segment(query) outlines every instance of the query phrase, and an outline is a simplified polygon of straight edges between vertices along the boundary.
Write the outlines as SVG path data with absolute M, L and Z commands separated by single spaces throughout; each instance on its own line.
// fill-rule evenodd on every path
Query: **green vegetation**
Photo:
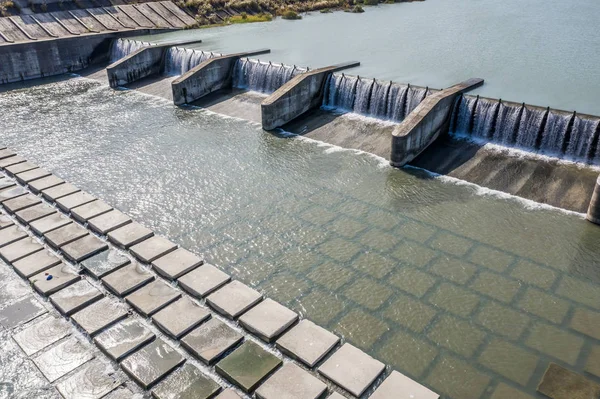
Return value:
M 242 23 L 267 22 L 273 19 L 272 15 L 267 13 L 263 13 L 255 15 L 249 15 L 246 13 L 240 13 L 242 14 L 231 17 L 226 21 L 233 24 Z
M 355 5 L 353 8 L 345 10 L 346 12 L 357 13 L 364 13 L 364 9 L 359 5 Z
M 292 20 L 297 20 L 302 18 L 296 11 L 292 10 L 287 10 L 282 13 L 282 17 L 283 19 Z
M 15 11 L 15 4 L 10 0 L 3 0 L 5 1 L 0 1 L 0 16 L 5 17 L 5 16 L 9 16 L 15 14 L 14 9 Z
M 364 5 L 375 6 L 379 4 L 379 0 L 363 0 L 363 3 Z

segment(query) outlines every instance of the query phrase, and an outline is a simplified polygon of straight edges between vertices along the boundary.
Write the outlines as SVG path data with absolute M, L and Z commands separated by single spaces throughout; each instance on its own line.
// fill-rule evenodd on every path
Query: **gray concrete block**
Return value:
M 26 160 L 25 158 L 18 155 L 14 155 L 0 160 L 0 169 L 3 169 L 9 166 L 15 165 L 19 163 L 25 162 Z
M 7 245 L 11 244 L 24 238 L 28 237 L 27 232 L 18 226 L 14 225 L 1 230 L 0 231 L 0 247 L 3 247 Z
M 7 262 L 11 264 L 23 258 L 39 251 L 43 250 L 44 248 L 37 239 L 31 237 L 27 237 L 1 248 L 0 249 L 0 257 Z
M 355 396 L 360 397 L 373 383 L 381 374 L 385 370 L 385 365 L 350 344 L 346 343 L 319 367 L 318 372 L 330 380 Z
M 162 309 L 181 297 L 181 293 L 168 284 L 161 280 L 157 280 L 143 287 L 127 296 L 125 301 L 128 303 L 144 316 L 148 317 Z
M 0 190 L 0 203 L 2 203 L 8 200 L 21 196 L 25 195 L 29 193 L 25 188 L 18 186 L 14 187 L 9 187 Z
M 439 399 L 439 395 L 400 373 L 394 370 L 375 391 L 369 398 L 374 399 Z
M 61 263 L 61 259 L 51 252 L 42 250 L 18 260 L 12 264 L 17 273 L 24 278 L 28 278 L 44 271 Z
M 332 350 L 340 341 L 339 337 L 310 321 L 305 319 L 281 337 L 276 343 L 277 347 L 283 352 L 308 366 L 312 368 Z
M 203 264 L 202 258 L 183 248 L 179 248 L 171 252 L 152 261 L 153 268 L 162 276 L 171 280 L 176 279 Z
M 225 389 L 225 390 L 215 397 L 215 399 L 242 399 L 236 392 L 231 389 Z
M 37 300 L 32 297 L 26 297 L 5 307 L 0 310 L 0 325 L 6 329 L 10 329 L 30 321 L 37 317 L 47 313 L 47 311 Z
M 191 353 L 206 364 L 212 364 L 216 361 L 227 351 L 235 346 L 243 340 L 243 336 L 219 320 L 212 318 L 195 329 L 188 334 L 181 340 L 181 344 Z
M 90 219 L 108 212 L 113 209 L 112 207 L 103 201 L 99 200 L 96 200 L 89 203 L 71 209 L 71 213 L 73 217 L 77 220 L 81 222 L 85 222 Z
M 29 182 L 28 186 L 33 193 L 38 194 L 44 190 L 53 187 L 57 186 L 64 183 L 64 180 L 54 175 L 51 175 L 46 177 Z
M 220 385 L 206 376 L 195 366 L 187 362 L 183 367 L 175 371 L 162 382 L 153 389 L 152 394 L 154 398 L 159 399 L 185 398 L 196 399 L 209 399 L 214 398 L 214 395 L 221 390 Z
M 186 360 L 173 348 L 168 344 L 159 338 L 125 359 L 120 365 L 126 373 L 145 389 L 149 389 Z
M 3 205 L 6 210 L 11 213 L 14 213 L 21 210 L 41 203 L 41 199 L 33 194 L 28 194 L 26 195 L 17 197 L 3 202 Z
M 2 230 L 6 228 L 14 225 L 14 223 L 12 219 L 6 214 L 0 214 L 0 230 Z
M 254 333 L 262 339 L 268 342 L 272 342 L 298 320 L 298 315 L 293 311 L 271 299 L 267 298 L 241 316 L 239 320 L 240 324 L 248 330 Z
M 125 305 L 113 299 L 106 297 L 77 312 L 72 316 L 72 320 L 90 335 L 95 335 L 105 328 L 127 317 L 128 315 L 128 311 Z
M 131 223 L 131 218 L 125 214 L 117 210 L 113 210 L 98 216 L 92 218 L 88 221 L 88 225 L 91 229 L 100 234 L 105 235 L 112 231 Z
M 111 393 L 103 398 L 104 399 L 138 399 L 128 388 L 122 387 L 120 387 L 116 389 Z
M 277 371 L 265 382 L 256 390 L 256 397 L 259 399 L 318 399 L 323 397 L 327 390 L 327 385 L 309 373 L 293 363 L 287 363 Z
M 92 351 L 81 343 L 78 339 L 72 337 L 32 359 L 34 363 L 46 378 L 51 382 L 53 382 L 87 362 L 94 358 Z
M 112 248 L 107 251 L 104 251 L 89 258 L 81 262 L 81 267 L 88 273 L 97 279 L 101 279 L 108 274 L 121 268 L 131 263 L 131 259 L 122 252 Z
M 120 361 L 124 358 L 155 339 L 155 334 L 139 320 L 128 319 L 106 330 L 99 334 L 94 338 L 94 342 L 112 359 L 116 361 Z
M 145 263 L 150 263 L 156 259 L 169 253 L 177 249 L 177 245 L 165 238 L 160 236 L 154 236 L 130 247 L 130 251 L 140 260 Z
M 89 234 L 87 230 L 79 225 L 75 223 L 71 223 L 50 232 L 45 235 L 45 239 L 48 244 L 57 249 L 63 246 L 79 239 Z
M 238 348 L 218 363 L 215 366 L 218 373 L 233 384 L 239 387 L 246 393 L 251 393 L 265 380 L 282 364 L 282 360 L 265 350 L 255 343 L 250 341 L 246 341 Z
M 4 159 L 10 157 L 15 156 L 16 154 L 10 150 L 5 148 L 4 148 L 0 150 L 0 159 Z
M 213 309 L 226 316 L 235 319 L 244 313 L 262 300 L 262 294 L 238 281 L 232 281 L 207 297 L 207 302 Z
M 72 328 L 69 323 L 62 319 L 56 318 L 51 316 L 35 323 L 13 336 L 13 338 L 25 353 L 28 356 L 30 356 L 71 334 Z
M 149 229 L 136 222 L 133 222 L 108 233 L 108 239 L 115 244 L 126 249 L 147 239 L 153 236 L 155 234 Z
M 81 276 L 75 272 L 71 266 L 62 263 L 30 277 L 29 281 L 32 283 L 34 288 L 42 295 L 47 296 L 52 294 L 80 280 Z
M 56 387 L 64 399 L 99 399 L 104 397 L 122 384 L 122 381 L 114 375 L 114 370 L 110 366 L 99 361 L 95 360 L 82 367 L 75 373 L 59 383 Z
M 42 196 L 49 201 L 54 202 L 59 199 L 72 194 L 80 191 L 79 188 L 69 183 L 66 183 L 42 190 Z
M 63 314 L 69 316 L 88 306 L 98 300 L 99 300 L 105 296 L 102 292 L 85 280 L 81 280 L 61 290 L 50 296 L 50 300 L 59 311 Z
M 53 214 L 57 213 L 54 207 L 47 204 L 42 203 L 22 210 L 15 213 L 15 215 L 19 221 L 25 224 L 29 224 L 34 221 Z
M 6 172 L 10 175 L 14 176 L 15 174 L 20 173 L 38 168 L 38 166 L 30 162 L 26 161 L 26 162 L 15 164 L 4 168 Z
M 108 249 L 108 244 L 94 235 L 87 235 L 61 247 L 61 250 L 66 257 L 73 262 L 78 263 L 98 253 Z
M 135 261 L 109 274 L 102 278 L 102 282 L 114 293 L 119 296 L 124 296 L 130 293 L 154 280 L 154 275 L 147 269 Z
M 61 209 L 66 212 L 70 211 L 74 208 L 91 202 L 96 200 L 97 198 L 86 192 L 81 191 L 62 197 L 56 200 L 56 205 Z
M 0 177 L 0 190 L 4 190 L 9 188 L 13 188 L 16 186 L 16 182 L 13 179 L 5 177 Z
M 15 175 L 17 181 L 22 184 L 26 184 L 32 181 L 49 176 L 52 174 L 46 170 L 41 168 L 38 168 L 27 171 L 22 172 Z
M 186 297 L 184 297 L 171 304 L 155 314 L 152 318 L 154 323 L 162 330 L 173 337 L 178 339 L 209 318 L 211 313 L 205 308 L 198 305 Z
M 66 225 L 72 223 L 71 219 L 64 215 L 59 213 L 55 213 L 50 215 L 36 220 L 30 223 L 31 228 L 36 234 L 43 235 L 53 230 L 57 229 Z
M 193 296 L 202 298 L 210 294 L 220 288 L 231 280 L 230 276 L 210 264 L 205 264 L 200 267 L 184 275 L 178 279 L 179 284 L 182 288 Z

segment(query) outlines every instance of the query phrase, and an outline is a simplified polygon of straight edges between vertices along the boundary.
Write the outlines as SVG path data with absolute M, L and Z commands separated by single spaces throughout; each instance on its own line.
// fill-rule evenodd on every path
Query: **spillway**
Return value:
M 281 64 L 276 64 L 250 59 L 241 59 L 236 62 L 233 72 L 233 87 L 240 88 L 270 94 L 297 75 L 306 72 L 308 68 L 302 68 Z
M 172 47 L 167 50 L 165 57 L 165 61 L 164 74 L 171 76 L 177 76 L 182 75 L 208 59 L 221 56 L 221 54 L 212 52 L 208 52 L 180 47 Z
M 110 62 L 113 63 L 127 56 L 137 50 L 143 47 L 153 45 L 153 43 L 146 42 L 137 40 L 125 39 L 119 39 L 112 42 L 111 46 L 110 55 Z

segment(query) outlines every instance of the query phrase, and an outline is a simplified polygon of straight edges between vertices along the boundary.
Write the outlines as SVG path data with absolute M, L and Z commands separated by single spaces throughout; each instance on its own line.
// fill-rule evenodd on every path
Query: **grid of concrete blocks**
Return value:
M 0 151 L 0 168 L 5 174 L 0 179 L 0 202 L 7 213 L 0 218 L 0 256 L 41 295 L 46 298 L 146 392 L 157 398 L 233 399 L 246 395 L 262 399 L 337 399 L 347 397 L 382 399 L 438 399 L 438 395 L 372 357 L 308 320 L 299 320 L 298 314 L 239 282 L 198 256 L 160 236 L 104 202 L 40 168 L 3 147 Z M 123 384 L 106 369 L 85 365 L 90 360 L 76 340 L 67 340 L 36 357 L 34 362 L 50 383 L 80 368 L 56 387 L 65 399 L 132 397 L 133 392 L 118 387 Z M 64 320 L 47 318 L 14 335 L 14 340 L 27 352 L 39 352 L 65 337 Z M 29 297 L 0 311 L 0 322 L 12 326 L 39 316 L 39 306 Z M 142 319 L 150 320 L 164 335 L 155 336 Z M 187 360 L 196 358 L 206 367 L 201 369 Z M 134 309 L 141 317 L 131 317 Z

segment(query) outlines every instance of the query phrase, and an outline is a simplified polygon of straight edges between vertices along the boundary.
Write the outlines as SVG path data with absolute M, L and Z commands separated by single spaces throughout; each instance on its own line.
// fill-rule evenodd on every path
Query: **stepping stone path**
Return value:
M 51 173 L 43 169 L 39 168 L 31 170 L 24 172 L 23 172 L 16 174 L 16 178 L 19 183 L 25 184 L 31 181 L 45 177 L 49 176 L 52 174 Z
M 94 338 L 94 342 L 115 361 L 119 361 L 143 346 L 150 342 L 155 338 L 155 334 L 147 328 L 144 324 L 137 320 L 126 320 L 102 332 Z
M 110 367 L 97 361 L 92 361 L 77 372 L 57 385 L 57 389 L 65 399 L 100 399 L 118 387 L 122 383 L 112 375 L 113 371 Z
M 73 185 L 69 183 L 65 183 L 57 186 L 45 189 L 42 189 L 42 196 L 49 201 L 53 202 L 68 195 L 75 193 L 80 191 L 80 189 Z
M 47 296 L 52 294 L 80 280 L 81 276 L 73 270 L 71 266 L 62 263 L 45 271 L 33 276 L 29 279 L 35 289 L 42 295 Z
M 74 370 L 94 357 L 91 351 L 87 348 L 76 338 L 69 338 L 69 339 L 55 346 L 32 359 L 38 368 L 50 382 L 54 381 Z
M 396 371 L 393 371 L 388 377 L 370 397 L 370 399 L 387 399 L 393 397 L 399 399 L 438 399 L 439 395 L 417 383 L 407 377 Z
M 109 274 L 102 278 L 103 283 L 114 293 L 119 296 L 124 296 L 154 280 L 155 277 L 145 268 L 136 262 L 125 266 L 112 273 Z
M 24 238 L 28 237 L 27 233 L 23 230 L 16 226 L 11 226 L 0 230 L 0 247 L 4 247 L 7 245 L 11 244 Z
M 210 317 L 210 312 L 206 309 L 196 304 L 189 299 L 185 297 L 178 300 L 157 313 L 152 318 L 154 323 L 162 330 L 171 336 L 178 339 L 206 320 Z
M 279 339 L 276 344 L 281 351 L 300 361 L 309 367 L 312 368 L 332 350 L 340 341 L 339 337 L 308 320 L 302 320 L 298 325 L 294 327 Z
M 218 360 L 222 355 L 242 341 L 244 337 L 238 332 L 219 320 L 213 318 L 188 334 L 181 341 L 182 345 L 192 354 L 207 364 L 211 364 Z
M 109 249 L 108 251 L 104 251 L 85 260 L 80 263 L 81 267 L 88 273 L 97 279 L 101 279 L 108 274 L 125 266 L 131 263 L 131 259 L 129 258 L 120 251 L 113 249 Z
M 56 186 L 65 182 L 61 179 L 53 175 L 50 176 L 33 181 L 28 184 L 29 187 L 33 193 L 38 194 L 43 190 Z
M 262 385 L 256 390 L 256 397 L 260 399 L 320 399 L 327 390 L 327 385 L 309 373 L 293 363 L 287 363 Z
M 71 213 L 74 218 L 82 223 L 87 221 L 90 219 L 103 214 L 113 209 L 111 206 L 100 200 L 96 200 L 89 203 L 71 209 Z
M 58 213 L 56 213 L 37 220 L 29 224 L 31 228 L 37 235 L 44 235 L 49 232 L 53 230 L 57 229 L 73 222 L 65 215 Z
M 78 311 L 86 307 L 92 303 L 103 298 L 102 292 L 85 280 L 81 280 L 50 296 L 50 300 L 61 313 L 69 316 Z
M 108 239 L 115 244 L 126 249 L 147 239 L 155 235 L 152 231 L 138 223 L 133 222 L 108 233 Z
M 21 196 L 16 198 L 8 200 L 3 202 L 3 207 L 12 213 L 22 210 L 35 205 L 41 204 L 41 199 L 33 194 L 29 194 Z
M 230 276 L 210 264 L 205 264 L 200 267 L 182 276 L 178 280 L 180 286 L 191 295 L 199 298 L 203 298 L 220 288 L 231 280 Z
M 240 324 L 250 331 L 254 333 L 267 342 L 271 342 L 278 337 L 293 324 L 299 319 L 296 313 L 282 305 L 270 299 L 266 299 L 241 316 L 239 320 Z
M 152 264 L 153 268 L 162 276 L 171 280 L 176 279 L 185 274 L 202 265 L 203 259 L 183 248 L 179 248 L 157 259 L 153 259 Z
M 202 399 L 208 399 L 213 398 L 216 393 L 220 391 L 221 387 L 215 382 L 206 376 L 196 367 L 186 362 L 183 367 L 174 372 L 156 387 L 152 392 L 153 397 L 157 399 L 185 398 Z
M 61 247 L 61 250 L 65 256 L 73 262 L 78 263 L 98 253 L 108 249 L 108 245 L 103 241 L 94 235 L 88 235 Z
M 121 303 L 112 301 L 108 297 L 101 300 L 74 314 L 72 317 L 76 324 L 85 330 L 88 334 L 93 336 L 105 328 L 127 317 L 128 313 L 125 307 Z
M 126 297 L 127 302 L 145 317 L 149 317 L 176 300 L 181 297 L 181 293 L 163 281 L 154 281 Z
M 186 360 L 171 346 L 159 338 L 128 357 L 120 364 L 124 371 L 129 375 L 143 387 L 147 389 L 154 385 Z
M 30 356 L 71 334 L 71 329 L 69 324 L 65 320 L 52 317 L 48 317 L 31 325 L 19 333 L 14 335 L 13 338 L 25 353 Z
M 98 216 L 92 218 L 88 221 L 89 227 L 94 231 L 100 234 L 105 235 L 110 232 L 131 223 L 131 218 L 117 210 L 113 210 Z
M 61 248 L 65 245 L 84 237 L 89 234 L 87 230 L 79 225 L 74 223 L 72 223 L 57 229 L 50 232 L 45 235 L 46 242 L 53 247 L 57 249 Z
M 68 212 L 72 209 L 81 206 L 96 200 L 94 196 L 84 192 L 78 192 L 62 197 L 56 200 L 56 205 L 61 209 L 66 212 Z
M 137 244 L 132 246 L 130 250 L 139 260 L 145 263 L 150 263 L 158 258 L 167 254 L 177 248 L 177 245 L 168 240 L 163 237 L 158 236 L 154 236 Z
M 33 276 L 61 263 L 60 259 L 50 251 L 42 250 L 21 259 L 13 263 L 13 267 L 21 277 L 26 278 Z
M 31 237 L 27 237 L 15 242 L 0 249 L 0 257 L 7 262 L 11 264 L 32 254 L 43 250 L 44 248 L 37 239 Z
M 18 220 L 22 223 L 28 224 L 34 221 L 42 218 L 56 213 L 55 208 L 47 204 L 42 203 L 25 209 L 17 212 L 15 214 Z
M 234 319 L 241 315 L 262 300 L 262 295 L 257 291 L 237 281 L 233 281 L 207 297 L 207 303 L 220 313 L 230 318 Z

